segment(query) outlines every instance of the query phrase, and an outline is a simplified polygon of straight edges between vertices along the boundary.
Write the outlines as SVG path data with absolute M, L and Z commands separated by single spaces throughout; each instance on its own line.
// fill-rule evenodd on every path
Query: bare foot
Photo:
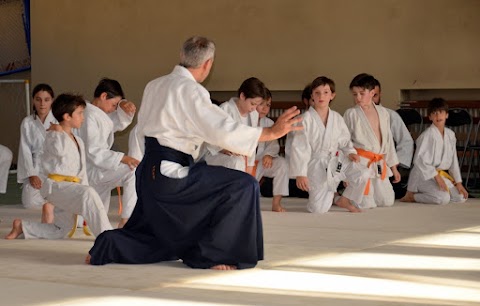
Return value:
M 91 256 L 89 253 L 85 259 L 85 263 L 87 264 L 90 264 Z
M 352 204 L 351 203 L 349 199 L 343 196 L 342 196 L 334 203 L 338 206 L 346 209 L 350 212 L 357 213 L 362 212 L 359 208 Z
M 272 211 L 275 212 L 286 212 L 287 210 L 280 205 L 280 204 L 276 205 L 272 205 Z
M 237 268 L 236 266 L 232 265 L 228 265 L 220 264 L 222 265 L 217 265 L 210 268 L 210 269 L 217 270 L 236 270 Z
M 282 195 L 274 195 L 272 201 L 272 211 L 275 212 L 284 212 L 288 211 L 286 209 L 282 207 L 281 203 L 282 197 Z
M 401 202 L 415 202 L 414 193 L 409 191 L 407 191 L 405 195 L 405 196 L 400 199 Z
M 21 219 L 15 219 L 13 222 L 13 224 L 11 232 L 7 235 L 6 234 L 5 239 L 16 239 L 19 235 L 23 233 Z
M 126 223 L 128 222 L 128 218 L 121 218 L 121 219 L 118 225 L 118 228 L 123 228 Z

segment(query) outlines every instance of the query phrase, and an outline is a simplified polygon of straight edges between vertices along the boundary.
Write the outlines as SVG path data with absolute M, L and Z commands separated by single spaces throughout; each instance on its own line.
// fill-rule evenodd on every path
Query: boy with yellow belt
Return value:
M 54 125 L 48 130 L 41 159 L 41 175 L 44 181 L 40 191 L 43 197 L 55 206 L 55 219 L 53 224 L 41 223 L 18 219 L 14 219 L 12 231 L 4 238 L 14 239 L 23 234 L 26 239 L 42 238 L 47 239 L 64 239 L 75 224 L 75 215 L 83 216 L 95 236 L 106 230 L 112 229 L 102 202 L 99 196 L 93 188 L 89 186 L 86 171 L 85 150 L 83 142 L 80 138 L 73 135 L 72 129 L 80 127 L 84 120 L 83 113 L 86 104 L 82 97 L 68 94 L 62 94 L 56 98 L 52 105 L 52 113 L 59 122 L 59 125 Z

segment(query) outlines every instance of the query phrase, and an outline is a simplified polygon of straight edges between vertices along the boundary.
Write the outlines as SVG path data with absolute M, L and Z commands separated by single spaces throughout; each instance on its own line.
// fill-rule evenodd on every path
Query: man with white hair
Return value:
M 294 125 L 301 120 L 294 117 L 300 112 L 294 108 L 287 110 L 272 127 L 266 128 L 246 126 L 234 120 L 223 110 L 211 103 L 209 92 L 201 84 L 207 77 L 214 62 L 215 44 L 207 38 L 195 36 L 184 42 L 179 63 L 170 74 L 153 80 L 146 86 L 138 115 L 137 136 L 145 142 L 144 157 L 137 169 L 136 178 L 138 200 L 134 212 L 124 228 L 105 232 L 97 238 L 86 259 L 87 263 L 98 265 L 110 263 L 149 263 L 179 259 L 192 268 L 208 268 L 220 270 L 252 268 L 263 258 L 263 241 L 262 224 L 259 203 L 259 186 L 255 178 L 249 174 L 218 166 L 209 166 L 204 162 L 196 162 L 204 143 L 216 145 L 236 153 L 249 156 L 255 153 L 258 142 L 276 139 L 293 130 L 302 129 Z

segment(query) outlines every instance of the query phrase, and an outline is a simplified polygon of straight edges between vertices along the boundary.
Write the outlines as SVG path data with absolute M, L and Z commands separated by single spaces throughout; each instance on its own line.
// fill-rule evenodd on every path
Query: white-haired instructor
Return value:
M 180 259 L 191 268 L 208 268 L 224 270 L 248 268 L 254 267 L 263 257 L 263 237 L 259 201 L 259 187 L 255 178 L 246 173 L 195 161 L 204 141 L 246 156 L 254 154 L 258 142 L 276 139 L 293 130 L 302 129 L 293 126 L 301 120 L 294 117 L 300 112 L 294 108 L 287 110 L 271 128 L 249 127 L 233 120 L 229 115 L 212 103 L 208 92 L 200 83 L 206 79 L 213 65 L 215 49 L 213 41 L 203 37 L 192 37 L 184 43 L 181 53 L 181 63 L 169 74 L 152 81 L 146 86 L 138 116 L 138 136 L 145 139 L 145 155 L 137 170 L 137 191 L 138 199 L 134 212 L 124 228 L 105 232 L 97 238 L 86 259 L 87 263 L 98 265 L 110 263 L 150 263 L 175 259 Z

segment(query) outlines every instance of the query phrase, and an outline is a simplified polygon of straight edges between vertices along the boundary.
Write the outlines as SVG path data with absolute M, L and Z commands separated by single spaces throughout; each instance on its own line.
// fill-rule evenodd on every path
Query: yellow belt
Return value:
M 48 175 L 48 179 L 49 178 L 57 182 L 67 182 L 80 183 L 81 181 L 81 179 L 75 176 L 66 176 L 64 175 L 51 173 L 51 174 Z
M 455 181 L 452 176 L 450 176 L 447 172 L 443 170 L 437 169 L 437 171 L 440 176 L 445 178 L 449 180 L 453 183 L 455 183 Z

